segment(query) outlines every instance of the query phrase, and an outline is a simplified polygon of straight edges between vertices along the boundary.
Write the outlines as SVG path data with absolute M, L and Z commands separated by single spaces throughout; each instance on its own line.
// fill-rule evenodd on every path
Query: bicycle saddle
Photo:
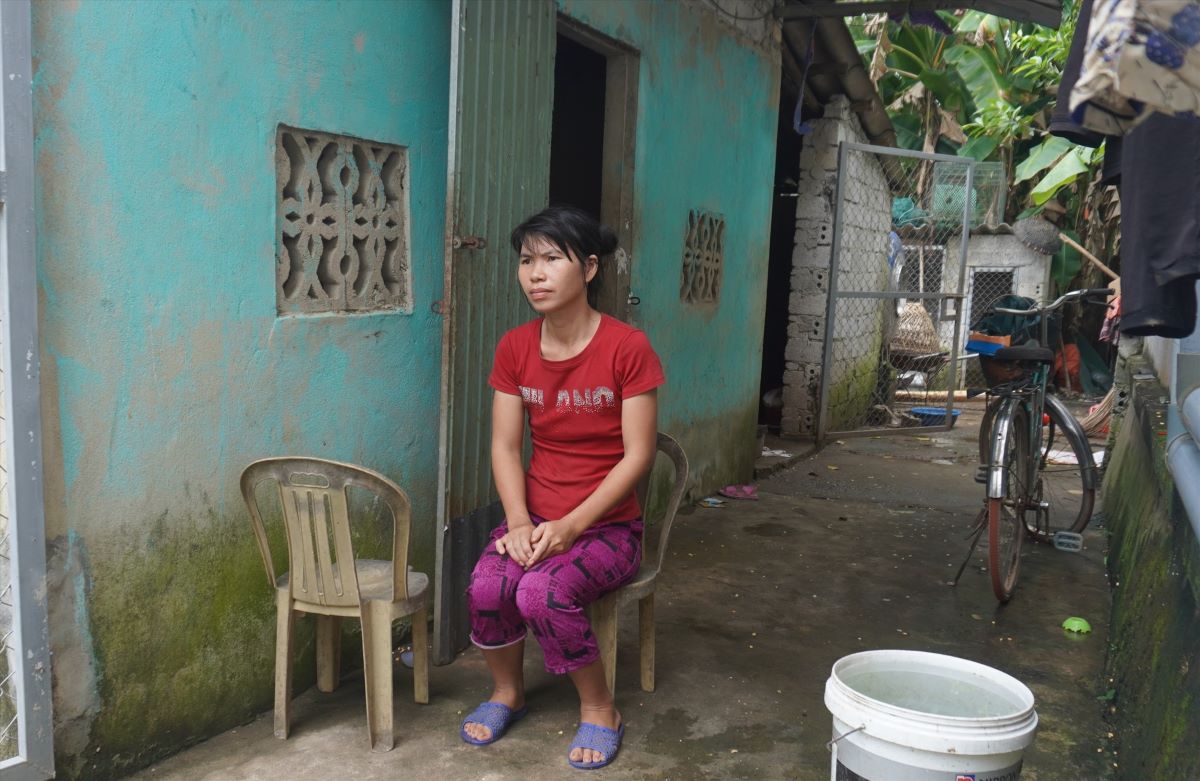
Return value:
M 1018 345 L 1020 346 L 1004 347 L 999 349 L 991 357 L 998 360 L 1017 361 L 1029 361 L 1043 363 L 1052 363 L 1054 359 L 1054 353 L 1051 349 L 1038 346 Z

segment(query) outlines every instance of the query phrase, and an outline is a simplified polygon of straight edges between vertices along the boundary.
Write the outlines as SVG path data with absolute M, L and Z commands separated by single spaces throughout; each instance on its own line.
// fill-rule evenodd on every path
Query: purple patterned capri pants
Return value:
M 468 590 L 472 643 L 484 649 L 505 647 L 524 639 L 528 626 L 542 647 L 547 672 L 561 674 L 585 667 L 599 659 L 599 649 L 584 607 L 632 579 L 640 567 L 642 522 L 638 520 L 593 526 L 580 535 L 568 551 L 543 560 L 527 571 L 505 554 L 497 553 L 494 542 L 508 532 L 504 522 L 492 534 L 486 549 L 475 566 Z M 548 521 L 533 517 L 535 526 Z

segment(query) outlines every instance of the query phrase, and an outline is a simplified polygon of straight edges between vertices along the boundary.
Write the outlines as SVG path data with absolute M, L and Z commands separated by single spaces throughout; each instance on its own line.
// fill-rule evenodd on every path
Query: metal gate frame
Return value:
M 829 402 L 833 347 L 838 301 L 851 299 L 910 300 L 940 300 L 939 321 L 953 318 L 954 328 L 949 365 L 945 408 L 948 420 L 952 420 L 962 327 L 964 287 L 970 229 L 975 160 L 968 158 L 853 142 L 842 141 L 839 145 L 837 186 L 835 191 L 834 218 L 828 293 L 821 367 L 819 403 L 816 424 L 817 442 L 822 445 L 831 437 L 877 436 L 885 434 L 913 433 L 912 428 L 894 427 L 841 431 L 829 431 Z M 947 162 L 966 166 L 967 172 L 963 208 L 957 290 L 953 293 L 935 293 L 896 291 L 843 291 L 839 289 L 842 253 L 843 212 L 848 155 L 851 151 L 934 162 Z M 926 432 L 948 431 L 954 423 L 920 428 Z
M 16 713 L 11 724 L 0 724 L 0 734 L 17 728 L 17 755 L 0 762 L 0 772 L 7 781 L 40 781 L 54 776 L 52 705 L 47 606 L 42 460 L 34 201 L 33 130 L 31 96 L 31 0 L 5 0 L 0 3 L 0 63 L 3 67 L 2 106 L 3 124 L 0 187 L 0 348 L 3 363 L 4 453 L 8 482 L 6 513 L 9 521 L 8 540 L 0 539 L 0 556 L 8 556 L 12 582 L 0 585 L 0 599 L 12 606 L 14 619 L 11 634 L 0 639 L 0 653 L 7 653 L 14 667 L 0 687 L 15 693 Z

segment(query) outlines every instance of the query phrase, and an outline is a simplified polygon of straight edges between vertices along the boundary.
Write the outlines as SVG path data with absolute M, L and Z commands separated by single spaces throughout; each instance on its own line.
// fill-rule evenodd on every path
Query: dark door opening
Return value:
M 774 433 L 778 433 L 782 408 L 782 392 L 789 321 L 789 304 L 796 225 L 796 196 L 800 154 L 804 139 L 792 127 L 794 95 L 790 99 L 781 95 L 778 123 L 775 180 L 772 214 L 760 386 L 759 424 L 768 425 Z
M 554 89 L 550 163 L 549 204 L 577 206 L 600 219 L 602 209 L 606 82 L 607 58 L 603 55 L 559 33 L 554 73 Z

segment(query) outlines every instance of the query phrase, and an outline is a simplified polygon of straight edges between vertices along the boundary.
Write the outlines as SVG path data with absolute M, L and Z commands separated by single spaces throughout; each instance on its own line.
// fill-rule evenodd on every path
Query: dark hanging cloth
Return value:
M 1065 63 L 1056 103 L 1048 128 L 1051 134 L 1065 138 L 1077 144 L 1094 148 L 1099 146 L 1105 139 L 1104 135 L 1084 127 L 1072 119 L 1069 108 L 1070 93 L 1079 77 L 1087 41 L 1088 28 L 1092 13 L 1093 0 L 1083 0 L 1079 14 L 1067 59 Z
M 1197 310 L 1195 283 L 1200 277 L 1200 129 L 1192 118 L 1154 114 L 1125 136 L 1121 149 L 1122 317 L 1120 328 L 1122 334 L 1182 338 L 1191 334 L 1195 326 Z
M 1120 185 L 1123 136 L 1108 136 L 1106 140 L 1101 178 L 1101 185 Z

